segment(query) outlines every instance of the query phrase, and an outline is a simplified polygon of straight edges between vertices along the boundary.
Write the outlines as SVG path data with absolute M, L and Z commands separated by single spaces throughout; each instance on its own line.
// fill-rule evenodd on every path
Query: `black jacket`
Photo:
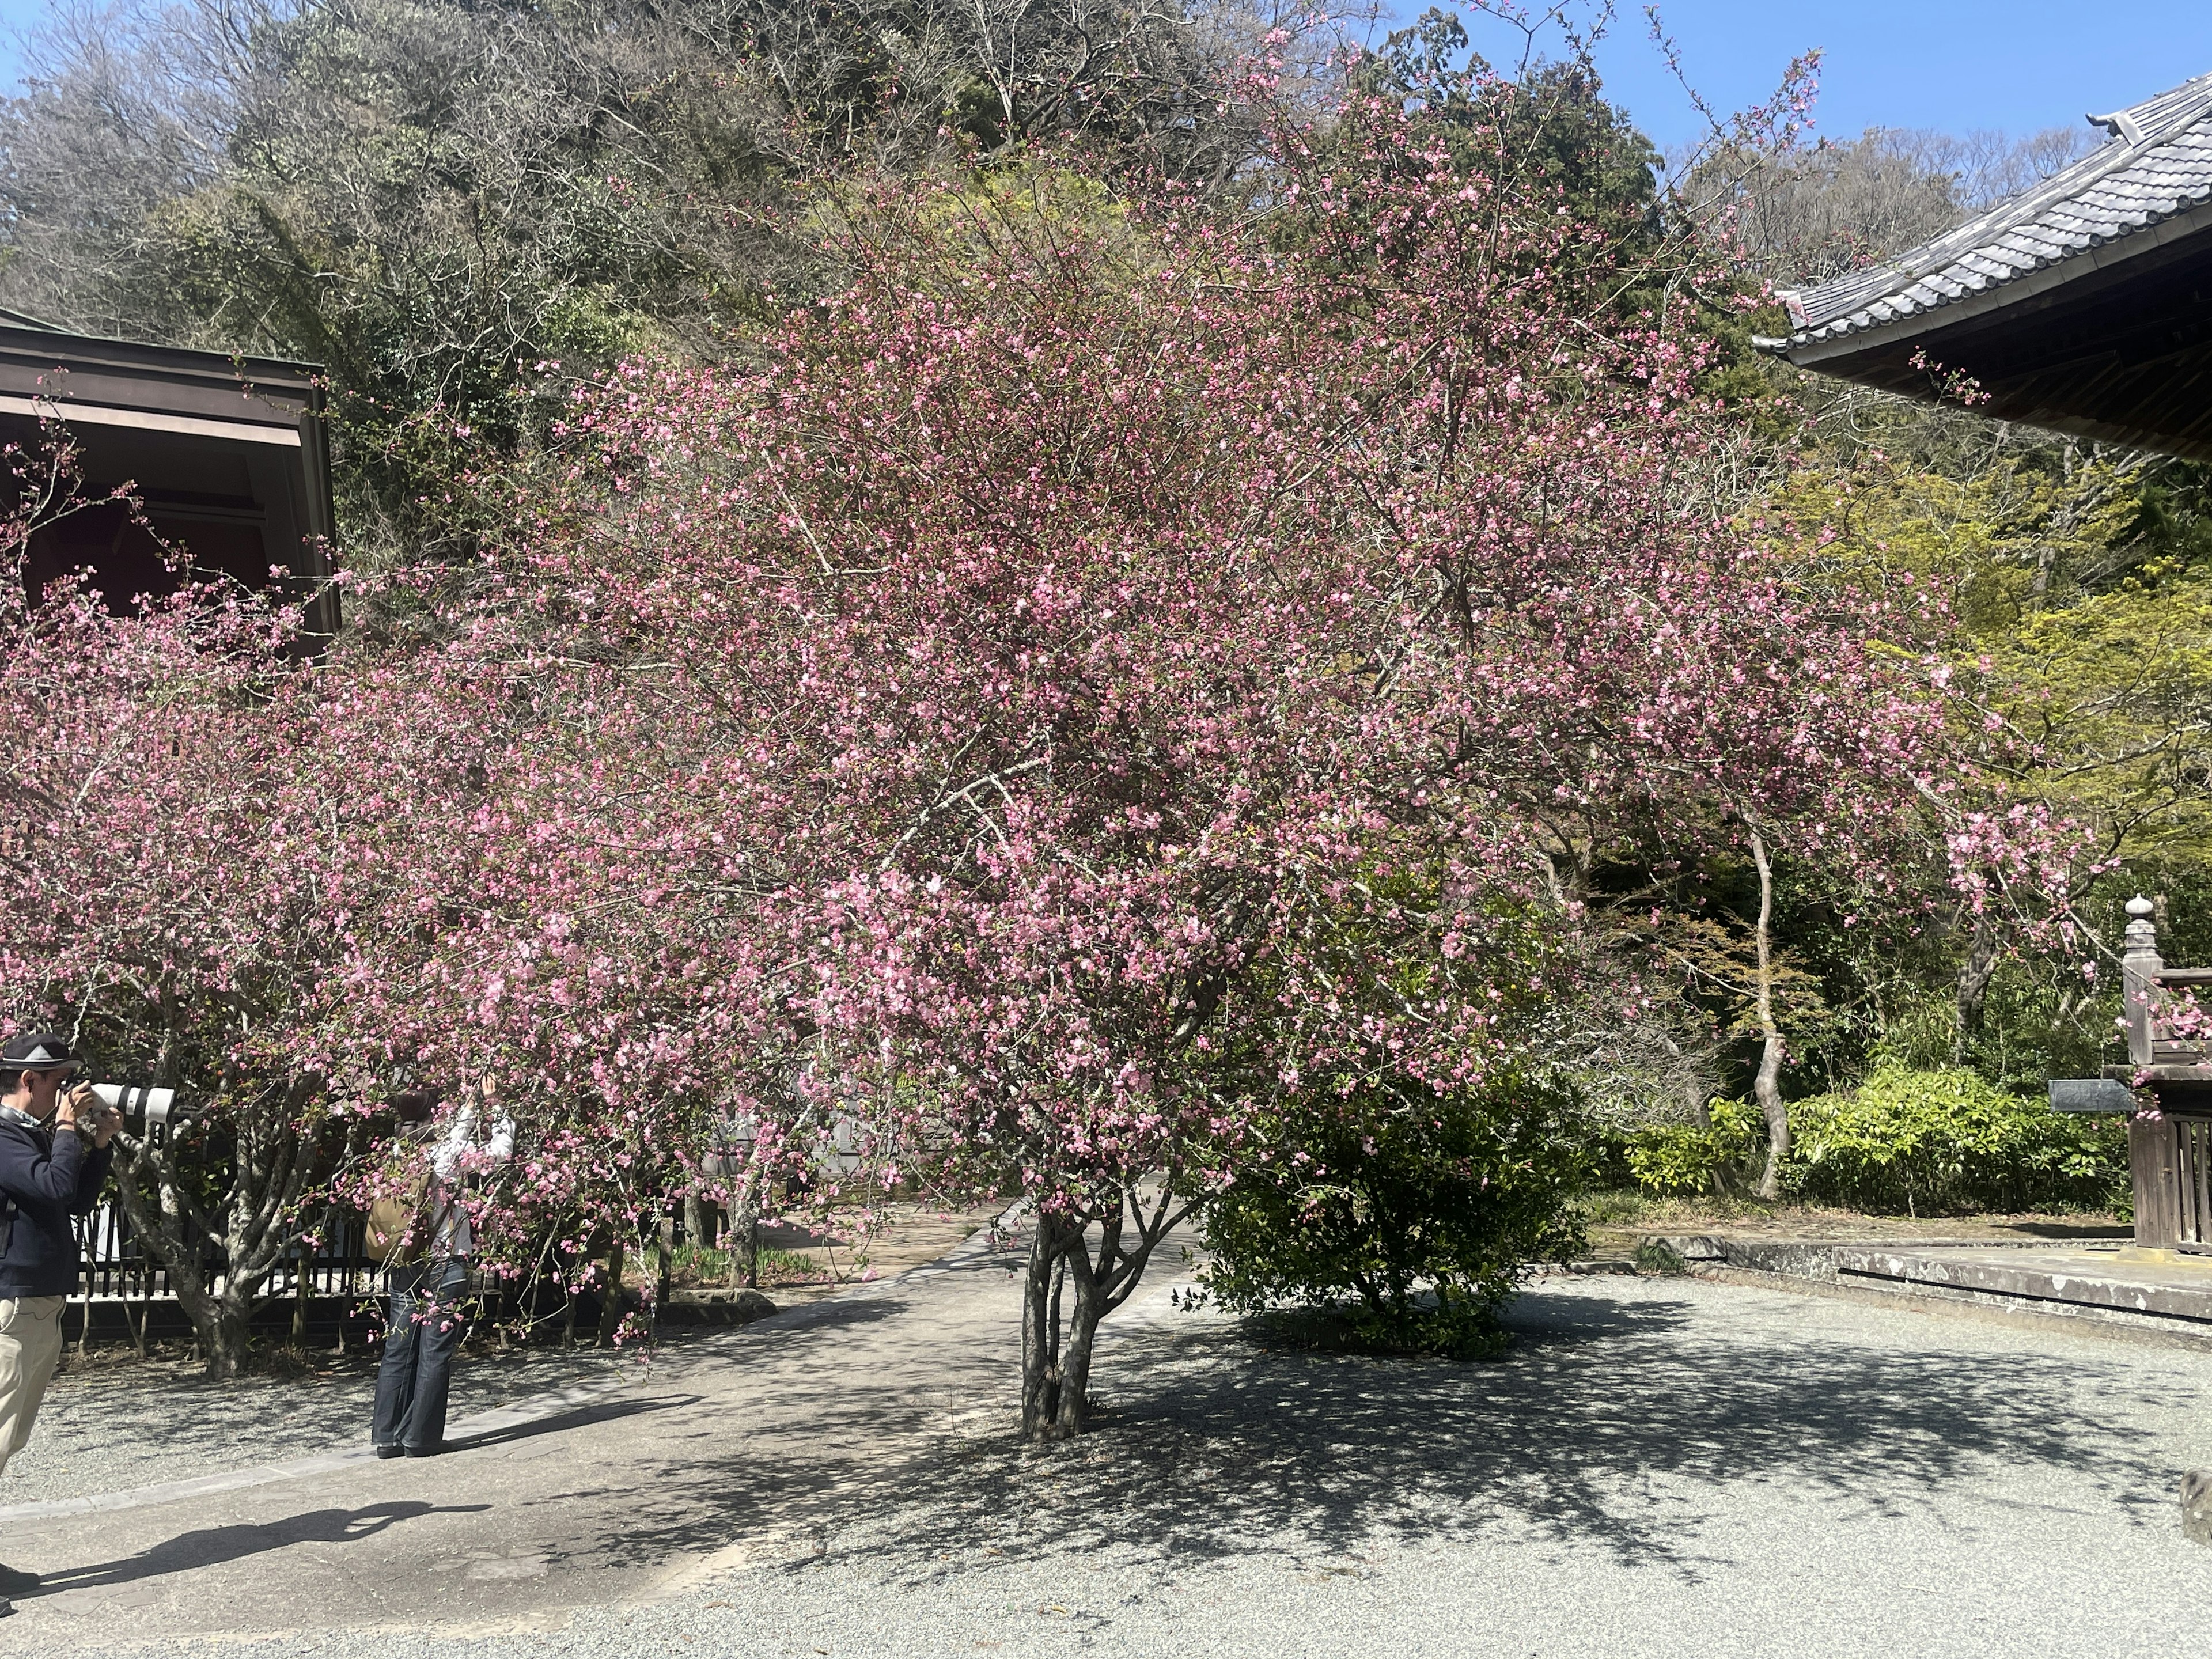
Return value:
M 73 1295 L 77 1287 L 78 1253 L 71 1218 L 91 1213 L 112 1160 L 112 1149 L 94 1150 L 70 1129 L 57 1133 L 27 1121 L 21 1115 L 0 1108 L 0 1298 Z

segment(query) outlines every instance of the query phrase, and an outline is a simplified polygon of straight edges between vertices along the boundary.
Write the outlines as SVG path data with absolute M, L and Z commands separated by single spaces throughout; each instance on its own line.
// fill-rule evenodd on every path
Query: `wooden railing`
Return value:
M 2139 1244 L 2196 1254 L 2212 1254 L 2212 1117 L 2168 1116 L 2130 1126 L 2130 1150 L 2135 1186 L 2136 1241 Z
M 2129 1129 L 2136 1245 L 2142 1248 L 2212 1255 L 2212 1045 L 2197 1030 L 2177 1030 L 2173 1013 L 2187 995 L 2212 988 L 2212 969 L 2167 967 L 2159 954 L 2151 901 L 2139 896 L 2130 902 L 2122 963 L 2130 1063 L 2106 1070 L 2108 1079 L 2149 1090 L 2158 1103 L 2158 1112 L 2131 1116 Z

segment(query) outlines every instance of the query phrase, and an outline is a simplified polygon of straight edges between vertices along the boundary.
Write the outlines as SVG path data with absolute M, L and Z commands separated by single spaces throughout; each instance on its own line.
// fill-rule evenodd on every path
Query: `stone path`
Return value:
M 374 1389 L 375 1356 L 357 1352 L 336 1358 L 320 1353 L 303 1359 L 300 1376 L 210 1384 L 196 1364 L 100 1359 L 88 1366 L 69 1360 L 55 1383 L 31 1444 L 14 1460 L 0 1491 L 0 1537 L 5 1537 L 8 1510 L 33 1492 L 41 1498 L 69 1498 L 253 1467 L 365 1444 Z M 454 1379 L 451 1415 L 460 1419 L 518 1399 L 649 1378 L 650 1368 L 638 1351 L 531 1347 L 465 1356 Z M 843 1228 L 828 1235 L 789 1224 L 764 1229 L 769 1241 L 789 1249 L 808 1249 L 854 1279 L 865 1271 L 879 1281 L 941 1258 L 991 1218 L 991 1211 L 951 1212 L 903 1204 L 894 1208 L 885 1230 L 864 1241 Z M 794 1308 L 850 1292 L 849 1282 L 776 1288 L 772 1296 L 780 1307 Z
M 974 1253 L 745 1329 L 709 1334 L 620 1394 L 427 1462 L 361 1463 L 184 1503 L 0 1522 L 0 1554 L 49 1581 L 0 1631 L 0 1651 L 449 1656 L 1095 1654 L 2154 1654 L 2188 1652 L 2210 1554 L 2180 1540 L 2172 1489 L 2185 1467 L 2212 1465 L 2212 1357 L 1692 1280 L 1545 1280 L 1515 1310 L 1524 1340 L 1506 1362 L 1472 1367 L 1257 1351 L 1224 1322 L 1169 1309 L 1163 1285 L 1109 1325 L 1098 1379 L 1111 1411 L 1075 1445 L 1027 1450 L 1009 1435 L 1018 1287 L 1006 1262 Z

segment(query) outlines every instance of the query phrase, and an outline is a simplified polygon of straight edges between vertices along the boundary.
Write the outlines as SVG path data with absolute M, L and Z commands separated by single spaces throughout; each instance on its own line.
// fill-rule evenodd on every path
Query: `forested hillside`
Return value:
M 1193 13 L 1141 0 L 1048 9 L 1024 3 L 787 5 L 742 0 L 479 6 L 428 0 L 205 0 L 139 7 L 127 3 L 52 24 L 5 118 L 6 304 L 91 332 L 270 352 L 329 365 L 339 398 L 352 542 L 417 547 L 472 528 L 447 499 L 472 465 L 542 438 L 548 377 L 592 373 L 634 351 L 710 356 L 740 349 L 746 331 L 825 281 L 811 218 L 823 191 L 870 174 L 993 164 L 1039 140 L 1072 137 L 1127 166 L 1215 188 L 1251 153 L 1254 122 L 1224 92 L 1232 67 L 1273 22 L 1231 1 Z

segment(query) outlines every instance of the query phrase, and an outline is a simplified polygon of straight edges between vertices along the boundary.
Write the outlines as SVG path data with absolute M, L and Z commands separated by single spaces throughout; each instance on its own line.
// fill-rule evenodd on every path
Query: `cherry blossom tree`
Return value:
M 179 1260 L 215 1242 L 229 1265 L 211 1343 L 234 1364 L 253 1295 L 345 1121 L 367 1122 L 397 1088 L 492 1089 L 523 1127 L 514 1164 L 471 1201 L 495 1268 L 556 1261 L 571 1284 L 745 1125 L 755 1180 L 816 1166 L 834 1141 L 858 1162 L 817 1182 L 821 1201 L 860 1205 L 913 1183 L 1019 1200 L 1027 1243 L 1022 1424 L 1041 1439 L 1083 1427 L 1097 1334 L 1177 1228 L 1270 1146 L 1271 1102 L 1375 1113 L 1549 1073 L 1581 1011 L 1642 994 L 1605 972 L 1584 925 L 1593 866 L 1630 836 L 1791 848 L 1857 864 L 1942 767 L 1918 659 L 1869 644 L 1893 628 L 1891 595 L 1799 583 L 1704 487 L 1729 415 L 1703 394 L 1698 332 L 1636 303 L 1656 242 L 1582 215 L 1551 172 L 1522 168 L 1515 88 L 1477 76 L 1459 99 L 1358 94 L 1324 127 L 1279 119 L 1267 167 L 1241 200 L 1111 185 L 1074 155 L 967 181 L 888 185 L 847 200 L 827 235 L 846 290 L 795 310 L 734 366 L 632 364 L 578 401 L 516 523 L 480 565 L 402 573 L 349 609 L 371 625 L 321 661 L 289 657 L 280 623 L 247 605 L 150 607 L 122 617 L 63 595 L 15 622 L 7 731 L 45 791 L 0 920 L 4 964 L 122 1055 L 210 1078 L 208 1130 L 235 1138 L 231 1196 L 220 1218 L 137 1150 L 161 1200 L 132 1200 Z
M 1695 486 L 1720 413 L 1698 395 L 1696 339 L 1609 305 L 1590 233 L 1551 198 L 1516 196 L 1497 136 L 1375 98 L 1348 108 L 1328 142 L 1287 124 L 1278 135 L 1273 213 L 1241 221 L 1176 197 L 1117 201 L 1072 169 L 971 188 L 885 189 L 853 216 L 840 245 L 852 288 L 794 316 L 744 374 L 636 367 L 579 415 L 598 458 L 508 557 L 548 654 L 611 665 L 629 696 L 654 701 L 667 777 L 713 795 L 731 836 L 718 869 L 672 856 L 662 897 L 684 890 L 685 959 L 750 963 L 732 1090 L 768 1109 L 771 1093 L 860 1124 L 878 1179 L 917 1171 L 1021 1194 L 1031 1213 L 1023 1414 L 1033 1435 L 1080 1427 L 1097 1322 L 1129 1296 L 1167 1233 L 1233 1174 L 1255 1106 L 1287 1079 L 1315 1073 L 1445 1089 L 1480 1079 L 1526 1038 L 1498 1029 L 1488 976 L 1448 970 L 1496 934 L 1500 906 L 1577 907 L 1577 872 L 1639 814 L 1702 834 L 1745 805 L 1834 840 L 1828 820 L 1893 811 L 1925 757 L 1917 671 L 1864 646 L 1879 610 L 1792 591 Z M 1440 966 L 1418 998 L 1349 998 L 1332 912 L 1389 910 L 1400 948 Z M 1422 872 L 1420 914 L 1372 897 L 1403 870 Z
M 339 785 L 349 757 L 342 737 L 326 749 L 299 674 L 287 672 L 283 623 L 255 605 L 190 593 L 119 617 L 87 592 L 58 592 L 27 609 L 19 574 L 5 575 L 6 683 L 0 722 L 18 777 L 0 958 L 15 1019 L 63 1023 L 107 1075 L 188 1088 L 191 1115 L 161 1135 L 132 1132 L 122 1137 L 117 1188 L 134 1229 L 167 1275 L 215 1375 L 234 1370 L 267 1278 L 298 1245 L 301 1200 L 324 1170 L 338 1036 L 356 1014 L 346 986 L 379 922 L 374 829 L 357 821 Z

